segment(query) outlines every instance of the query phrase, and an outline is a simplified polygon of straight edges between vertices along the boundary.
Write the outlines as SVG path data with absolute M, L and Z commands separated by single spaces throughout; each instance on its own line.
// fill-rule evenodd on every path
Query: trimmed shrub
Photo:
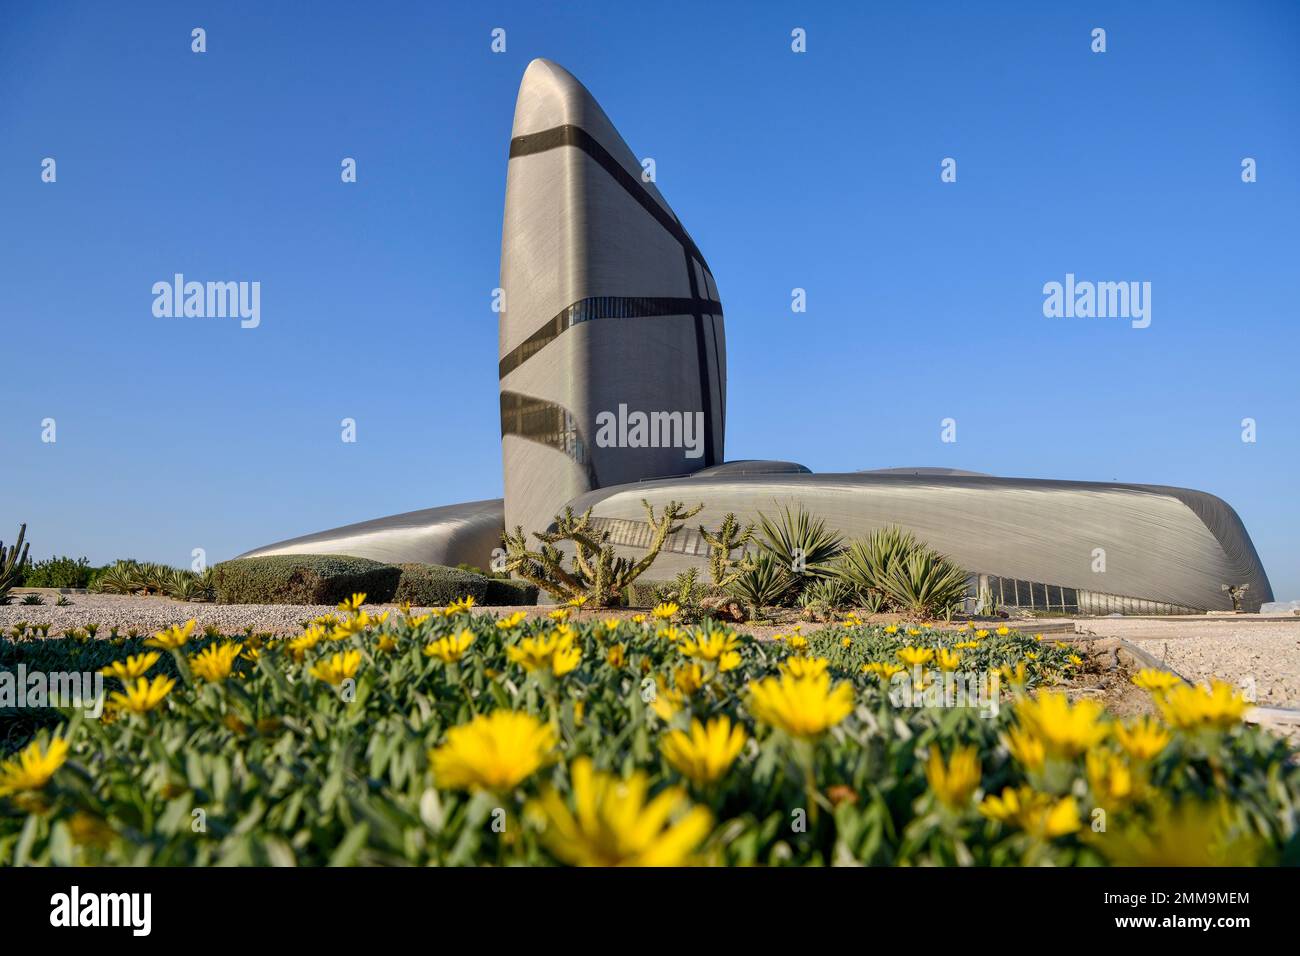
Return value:
M 217 602 L 228 604 L 303 604 L 334 605 L 356 593 L 366 593 L 368 602 L 379 603 L 392 601 L 402 575 L 402 568 L 361 558 L 330 555 L 280 555 L 230 560 L 214 566 Z
M 536 605 L 538 598 L 538 588 L 533 584 L 518 580 L 488 576 L 487 581 L 487 590 L 484 603 L 488 605 Z
M 485 604 L 488 591 L 488 579 L 481 575 L 446 566 L 415 563 L 399 564 L 400 578 L 393 599 L 396 603 L 410 602 L 414 606 L 443 606 L 461 598 L 472 597 L 477 604 Z

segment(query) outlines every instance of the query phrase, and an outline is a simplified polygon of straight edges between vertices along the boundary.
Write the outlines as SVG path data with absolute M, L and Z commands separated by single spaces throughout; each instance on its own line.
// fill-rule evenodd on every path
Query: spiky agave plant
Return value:
M 773 554 L 765 551 L 755 556 L 751 564 L 738 574 L 726 590 L 745 605 L 753 618 L 759 617 L 761 608 L 777 606 L 792 587 L 791 575 Z
M 907 556 L 891 565 L 883 586 L 886 597 L 903 611 L 919 618 L 942 617 L 948 620 L 965 599 L 968 586 L 968 573 L 942 555 L 925 546 L 919 546 Z
M 859 600 L 871 612 L 886 609 L 888 605 L 885 586 L 892 568 L 922 546 L 912 534 L 895 526 L 873 530 L 866 538 L 853 541 L 836 562 L 835 569 L 837 575 L 853 587 Z
M 138 573 L 136 562 L 125 560 L 119 560 L 99 574 L 91 586 L 91 590 L 109 594 L 129 594 L 135 592 Z
M 834 561 L 843 552 L 843 538 L 839 533 L 827 528 L 823 518 L 814 518 L 801 504 L 795 511 L 784 505 L 775 520 L 760 512 L 758 544 L 763 551 L 771 556 L 787 573 L 788 588 L 781 600 L 788 602 L 794 601 L 805 586 L 815 579 L 832 577 Z

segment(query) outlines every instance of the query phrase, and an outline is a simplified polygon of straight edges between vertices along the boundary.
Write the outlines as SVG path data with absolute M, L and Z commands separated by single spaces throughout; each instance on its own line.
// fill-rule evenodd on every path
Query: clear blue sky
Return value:
M 501 494 L 495 313 L 507 148 L 516 88 L 528 60 L 543 55 L 569 68 L 592 90 L 637 154 L 656 158 L 659 185 L 710 260 L 726 309 L 729 375 L 727 458 L 785 457 L 822 471 L 934 464 L 1010 475 L 1166 483 L 1212 491 L 1239 510 L 1281 599 L 1300 598 L 1297 274 L 1300 255 L 1300 3 L 987 4 L 565 3 L 2 3 L 0 15 L 0 265 L 0 538 L 27 521 L 34 555 L 85 554 L 97 563 L 125 556 L 187 564 L 195 546 L 217 561 L 256 545 L 365 518 Z M 262 282 L 261 328 L 242 331 L 233 320 L 155 319 L 150 287 L 174 275 Z M 1044 318 L 1042 285 L 1065 277 L 1152 282 L 1152 327 L 1136 331 L 1120 320 Z M 358 184 L 340 183 L 342 157 L 358 159 Z M 958 183 L 939 182 L 942 158 L 958 159 Z M 790 290 L 808 289 L 808 313 L 791 314 Z M 941 418 L 958 420 L 958 442 L 940 443 Z M 792 28 L 808 29 L 808 53 L 790 52 Z M 357 419 L 358 443 L 340 442 L 341 418 Z M 1241 183 L 1242 157 L 1258 160 L 1258 183 Z M 491 28 L 507 29 L 507 53 L 489 51 Z M 208 53 L 189 51 L 193 27 L 207 29 Z M 1090 52 L 1091 28 L 1107 29 L 1107 53 Z M 1258 420 L 1258 442 L 1242 443 L 1240 419 Z M 41 442 L 41 419 L 57 420 L 57 443 Z M 40 163 L 56 158 L 58 182 L 41 183 Z

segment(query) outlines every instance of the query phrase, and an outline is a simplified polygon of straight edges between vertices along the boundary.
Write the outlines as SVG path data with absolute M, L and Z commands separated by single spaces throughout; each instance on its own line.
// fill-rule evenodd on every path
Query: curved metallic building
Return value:
M 528 66 L 518 92 L 508 166 L 501 258 L 501 285 L 506 303 L 500 319 L 499 362 L 506 526 L 543 529 L 568 499 L 591 489 L 645 478 L 682 475 L 722 461 L 725 384 L 723 320 L 718 291 L 703 255 L 591 94 L 565 69 L 540 58 Z M 662 442 L 647 433 L 644 445 L 625 427 L 602 437 L 601 414 L 624 420 L 635 414 L 664 416 L 671 432 Z
M 542 530 L 565 505 L 592 512 L 618 550 L 630 557 L 643 552 L 649 538 L 641 502 L 705 504 L 699 516 L 671 538 L 652 572 L 658 580 L 708 560 L 698 525 L 716 526 L 728 511 L 749 522 L 784 505 L 801 504 L 851 539 L 888 524 L 907 528 L 971 572 L 971 591 L 987 586 L 1000 604 L 1068 613 L 1185 613 L 1232 607 L 1223 585 L 1249 584 L 1244 606 L 1251 611 L 1273 598 L 1269 582 L 1239 517 L 1225 502 L 1205 493 L 1163 486 L 1003 478 L 950 469 L 906 468 L 822 475 L 789 461 L 723 461 L 725 417 L 725 343 L 718 289 L 701 252 L 590 93 L 568 72 L 547 60 L 534 60 L 520 85 L 509 152 L 501 260 L 503 298 L 498 349 L 505 498 L 413 512 L 281 542 L 246 554 L 337 553 L 397 562 L 488 565 L 504 527 Z

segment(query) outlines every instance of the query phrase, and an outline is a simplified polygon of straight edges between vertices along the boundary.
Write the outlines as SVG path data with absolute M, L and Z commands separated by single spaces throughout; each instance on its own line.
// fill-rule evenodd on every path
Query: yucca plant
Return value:
M 856 592 L 850 583 L 838 577 L 818 579 L 809 584 L 799 596 L 798 604 L 805 616 L 818 621 L 828 620 L 838 612 L 853 606 Z
M 885 596 L 902 611 L 921 618 L 943 617 L 948 620 L 964 601 L 967 591 L 967 572 L 928 547 L 919 546 L 903 559 L 892 564 L 883 585 Z
M 790 590 L 792 586 L 791 575 L 773 555 L 767 552 L 762 552 L 755 556 L 751 565 L 740 573 L 726 590 L 745 605 L 749 610 L 751 617 L 758 617 L 761 608 L 776 606 Z
M 93 583 L 91 589 L 100 593 L 115 594 L 131 594 L 136 588 L 138 572 L 136 563 L 128 560 L 119 560 L 99 574 Z
M 853 587 L 860 602 L 871 612 L 887 609 L 888 604 L 886 597 L 886 583 L 893 568 L 921 546 L 911 533 L 894 526 L 873 530 L 865 539 L 853 541 L 836 562 L 835 571 L 839 577 Z
M 778 517 L 774 520 L 760 512 L 758 543 L 763 552 L 771 556 L 786 572 L 787 590 L 776 603 L 793 602 L 806 585 L 814 579 L 832 577 L 834 561 L 843 552 L 843 538 L 839 533 L 827 528 L 824 519 L 814 517 L 800 505 L 793 513 L 788 506 L 783 506 Z
M 175 599 L 183 601 L 195 601 L 201 598 L 203 592 L 197 575 L 187 570 L 181 569 L 174 569 L 168 579 L 166 587 L 166 594 Z

